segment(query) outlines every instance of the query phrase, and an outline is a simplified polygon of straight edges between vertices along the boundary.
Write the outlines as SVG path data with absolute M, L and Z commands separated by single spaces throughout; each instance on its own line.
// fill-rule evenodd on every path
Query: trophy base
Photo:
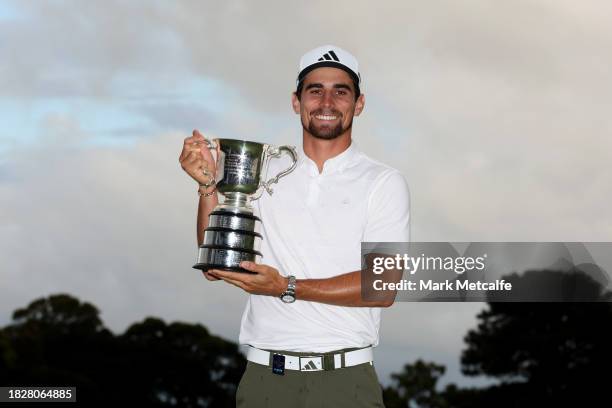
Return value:
M 257 263 L 261 262 L 262 254 L 258 251 L 243 249 L 232 249 L 224 247 L 205 245 L 200 245 L 197 262 L 192 268 L 206 271 L 210 269 L 218 269 L 253 274 L 252 272 L 240 267 L 241 261 L 248 261 Z
M 239 267 L 229 267 L 222 265 L 199 264 L 196 264 L 191 267 L 194 269 L 198 269 L 202 271 L 202 272 L 206 272 L 209 270 L 215 269 L 228 271 L 233 272 L 237 272 L 249 274 L 256 274 L 256 272 L 249 271 L 243 268 Z

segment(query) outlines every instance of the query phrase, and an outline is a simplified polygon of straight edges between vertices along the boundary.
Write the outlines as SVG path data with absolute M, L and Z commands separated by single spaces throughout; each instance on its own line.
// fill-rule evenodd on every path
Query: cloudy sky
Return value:
M 245 295 L 232 287 L 203 280 L 191 267 L 195 257 L 195 216 L 197 201 L 194 183 L 182 172 L 177 161 L 183 139 L 196 127 L 208 135 L 298 145 L 302 130 L 289 105 L 300 55 L 315 46 L 331 43 L 350 50 L 359 59 L 366 97 L 366 111 L 355 121 L 354 140 L 368 154 L 401 170 L 410 184 L 412 201 L 412 237 L 420 241 L 611 241 L 612 231 L 610 152 L 612 148 L 612 80 L 608 77 L 612 59 L 612 5 L 602 1 L 537 0 L 505 2 L 481 0 L 423 2 L 409 1 L 359 2 L 223 1 L 0 1 L 0 324 L 9 323 L 11 311 L 37 297 L 64 291 L 99 305 L 105 323 L 117 332 L 146 316 L 203 323 L 214 332 L 236 341 Z M 377 368 L 383 382 L 404 363 L 422 357 L 448 366 L 444 382 L 475 383 L 459 374 L 459 360 L 463 336 L 484 304 L 426 304 L 400 303 L 385 312 Z

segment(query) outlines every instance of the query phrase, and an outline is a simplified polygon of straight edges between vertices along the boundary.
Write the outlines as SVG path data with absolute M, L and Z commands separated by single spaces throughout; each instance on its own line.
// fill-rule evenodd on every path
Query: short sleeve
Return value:
M 409 242 L 410 236 L 410 202 L 408 185 L 403 175 L 398 170 L 390 169 L 381 174 L 375 182 L 369 197 L 366 226 L 363 238 L 363 242 Z

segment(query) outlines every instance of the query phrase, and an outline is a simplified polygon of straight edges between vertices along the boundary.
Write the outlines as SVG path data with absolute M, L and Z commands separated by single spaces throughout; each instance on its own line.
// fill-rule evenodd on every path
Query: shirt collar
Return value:
M 323 166 L 322 175 L 328 175 L 342 170 L 352 163 L 352 162 L 357 155 L 359 151 L 354 141 L 351 141 L 349 147 L 339 154 L 325 161 Z M 299 166 L 306 166 L 310 175 L 314 176 L 319 175 L 318 168 L 315 162 L 306 155 L 302 146 L 299 161 Z

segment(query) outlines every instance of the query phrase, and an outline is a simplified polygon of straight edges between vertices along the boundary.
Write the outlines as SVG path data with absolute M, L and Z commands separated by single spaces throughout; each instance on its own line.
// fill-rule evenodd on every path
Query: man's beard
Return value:
M 347 127 L 345 128 L 342 127 L 342 121 L 340 115 L 337 115 L 340 119 L 338 124 L 333 127 L 326 126 L 317 128 L 314 124 L 314 121 L 311 121 L 307 129 L 302 119 L 302 123 L 303 129 L 310 133 L 314 137 L 320 139 L 327 140 L 331 140 L 337 138 L 348 130 L 351 129 L 353 121 L 352 118 Z

